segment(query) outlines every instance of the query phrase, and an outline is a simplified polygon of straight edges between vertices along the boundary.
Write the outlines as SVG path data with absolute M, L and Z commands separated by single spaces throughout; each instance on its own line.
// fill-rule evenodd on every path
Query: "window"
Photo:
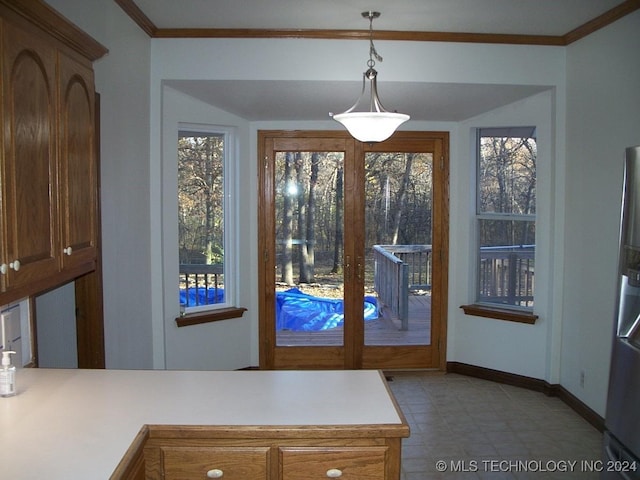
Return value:
M 477 232 L 477 274 L 476 303 L 483 305 L 528 311 L 533 310 L 534 300 L 535 272 L 536 182 L 536 161 L 537 151 L 535 127 L 514 127 L 510 128 L 482 128 L 477 131 L 477 195 L 476 210 Z
M 233 203 L 230 199 L 229 190 L 233 152 L 233 130 L 226 128 L 180 125 L 178 141 L 178 223 L 179 293 L 182 314 L 194 313 L 216 309 L 226 308 L 234 304 L 232 251 L 229 247 L 233 225 Z

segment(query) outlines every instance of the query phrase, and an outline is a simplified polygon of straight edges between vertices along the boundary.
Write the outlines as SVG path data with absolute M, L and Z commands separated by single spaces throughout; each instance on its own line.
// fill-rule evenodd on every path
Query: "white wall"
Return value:
M 179 102 L 169 107 L 167 92 L 162 102 L 162 81 L 179 79 L 290 80 L 352 80 L 361 76 L 361 43 L 348 41 L 273 39 L 179 39 L 154 39 L 152 43 L 152 148 L 163 143 L 164 170 L 172 168 L 167 155 L 175 162 L 175 141 L 160 140 L 168 125 L 175 125 Z M 412 121 L 405 126 L 410 129 L 451 131 L 451 188 L 452 242 L 456 242 L 452 263 L 456 267 L 450 285 L 450 360 L 466 361 L 539 378 L 546 378 L 549 350 L 546 345 L 550 322 L 546 312 L 550 300 L 541 292 L 545 320 L 523 332 L 523 326 L 494 321 L 485 329 L 484 320 L 460 318 L 459 305 L 469 301 L 469 284 L 470 246 L 468 232 L 470 205 L 468 198 L 468 173 L 473 162 L 467 144 L 471 122 L 460 129 L 453 123 L 423 122 Z M 164 272 L 153 272 L 154 280 L 164 276 L 167 285 L 157 285 L 158 299 L 164 294 L 164 307 L 152 315 L 155 320 L 162 318 L 167 336 L 166 347 L 167 368 L 226 368 L 230 365 L 245 366 L 258 364 L 257 307 L 257 156 L 256 135 L 257 129 L 341 129 L 339 125 L 328 119 L 322 122 L 251 122 L 248 140 L 251 145 L 248 156 L 245 149 L 240 160 L 245 175 L 240 196 L 239 237 L 245 239 L 247 249 L 241 249 L 241 256 L 249 260 L 240 271 L 240 282 L 247 291 L 245 316 L 251 331 L 246 359 L 246 324 L 242 321 L 230 321 L 223 325 L 198 328 L 194 333 L 175 332 L 174 320 L 178 312 L 178 303 L 172 292 L 175 266 L 164 264 Z M 385 53 L 385 80 L 390 81 L 408 81 L 545 85 L 564 91 L 564 52 L 562 48 L 403 42 L 382 42 Z M 532 101 L 526 101 L 488 117 L 488 121 L 514 122 L 540 125 L 542 134 L 551 150 L 555 136 L 556 95 L 548 94 Z M 181 109 L 185 113 L 201 111 L 211 124 L 238 124 L 240 120 L 191 100 Z M 163 264 L 161 238 L 152 238 L 152 255 L 158 254 L 157 261 L 152 261 L 154 270 Z M 163 214 L 161 201 L 151 201 L 152 223 L 161 225 Z M 152 191 L 156 182 L 169 189 L 168 196 L 173 198 L 172 188 L 152 170 Z M 484 344 L 468 348 L 472 338 L 488 339 Z M 548 176 L 554 151 L 547 154 L 546 161 Z M 182 114 L 181 121 L 196 121 Z M 225 344 L 220 335 L 234 340 Z M 164 198 L 160 187 L 156 199 Z M 152 159 L 161 154 L 152 150 Z M 153 305 L 156 309 L 162 303 L 154 301 Z M 548 227 L 546 235 L 550 237 L 552 229 Z M 185 352 L 193 344 L 199 347 Z M 478 336 L 478 329 L 488 333 Z M 496 339 L 503 346 L 496 349 Z
M 605 411 L 610 351 L 613 326 L 619 226 L 623 172 L 624 147 L 640 144 L 640 12 L 636 12 L 567 47 L 567 146 L 565 250 L 565 276 L 563 286 L 562 364 L 561 384 L 602 416 Z M 580 372 L 585 372 L 584 388 L 580 386 Z
M 558 382 L 551 372 L 559 370 L 558 356 L 550 340 L 558 334 L 554 325 L 561 320 L 553 313 L 553 295 L 562 280 L 553 269 L 554 236 L 556 217 L 556 194 L 552 180 L 563 163 L 563 157 L 556 152 L 555 137 L 555 92 L 550 90 L 460 123 L 458 127 L 459 155 L 452 170 L 450 254 L 448 361 L 455 361 L 546 380 L 552 383 Z M 464 315 L 459 306 L 475 301 L 475 225 L 472 220 L 475 210 L 475 128 L 494 126 L 536 126 L 537 130 L 536 249 L 536 285 L 534 313 L 540 316 L 534 325 Z
M 256 178 L 248 173 L 249 166 L 255 163 L 248 153 L 249 135 L 248 122 L 165 86 L 161 90 L 163 107 L 162 124 L 162 155 L 156 158 L 162 159 L 161 191 L 157 201 L 163 208 L 154 212 L 162 217 L 164 228 L 161 240 L 162 262 L 158 262 L 158 275 L 164 274 L 166 280 L 163 286 L 163 294 L 158 303 L 163 305 L 166 360 L 166 369 L 229 370 L 258 364 L 250 360 L 254 343 L 251 317 L 246 315 L 241 318 L 180 328 L 176 326 L 175 319 L 179 314 L 177 290 L 178 269 L 177 160 L 178 126 L 182 123 L 235 127 L 239 146 L 235 191 L 243 196 L 229 199 L 238 206 L 245 205 L 245 211 L 238 212 L 238 218 L 243 234 L 233 236 L 234 249 L 237 253 L 235 269 L 240 277 L 234 286 L 238 306 L 246 306 L 255 312 L 257 305 L 256 290 L 246 286 L 251 277 L 247 273 L 254 270 L 256 249 L 250 240 L 256 236 L 246 234 L 247 228 L 253 223 L 247 217 L 246 206 L 256 201 Z
M 150 119 L 149 90 L 150 40 L 115 2 L 100 0 L 47 0 L 51 6 L 109 49 L 109 54 L 94 63 L 97 90 L 101 95 L 101 200 L 103 233 L 102 240 L 104 279 L 104 297 L 106 362 L 107 368 L 153 368 L 150 237 L 150 181 L 149 138 Z
M 547 85 L 552 91 L 456 125 L 443 126 L 451 131 L 451 255 L 448 359 L 559 382 L 600 414 L 604 413 L 612 324 L 623 147 L 640 143 L 640 62 L 636 59 L 640 44 L 640 12 L 636 12 L 566 48 L 409 42 L 381 42 L 385 53 L 384 75 L 387 81 L 517 84 Z M 163 79 L 314 80 L 352 80 L 361 76 L 362 42 L 283 39 L 155 39 L 150 41 L 114 3 L 97 0 L 47 0 L 52 5 L 109 48 L 110 54 L 95 64 L 97 85 L 102 95 L 102 189 L 107 363 L 109 367 L 148 368 L 169 366 L 184 368 L 217 368 L 258 364 L 256 277 L 257 264 L 255 131 L 259 128 L 287 128 L 285 123 L 249 124 L 240 166 L 247 190 L 239 205 L 239 236 L 243 238 L 241 280 L 247 282 L 246 318 L 212 327 L 191 327 L 193 334 L 170 331 L 175 312 L 163 299 L 168 268 L 163 262 L 162 161 Z M 536 121 L 544 115 L 550 143 L 547 183 L 539 184 L 549 200 L 537 196 L 548 216 L 538 238 L 553 248 L 543 261 L 550 283 L 538 286 L 540 320 L 534 327 L 463 316 L 458 306 L 471 300 L 470 266 L 471 250 L 470 148 L 469 129 L 486 121 Z M 296 122 L 294 128 L 337 128 L 328 122 Z M 224 123 L 230 116 L 211 108 L 211 123 Z M 200 343 L 185 358 L 184 350 L 193 340 Z M 229 358 L 230 348 L 217 349 L 226 342 L 239 350 Z M 585 371 L 585 387 L 579 385 L 580 372 Z M 430 128 L 413 122 L 407 128 Z M 243 129 L 247 128 L 240 119 L 233 119 Z
M 42 368 L 77 368 L 78 364 L 74 285 L 70 283 L 36 297 L 36 332 L 39 339 L 37 352 L 38 366 Z M 74 300 L 69 303 L 68 298 Z

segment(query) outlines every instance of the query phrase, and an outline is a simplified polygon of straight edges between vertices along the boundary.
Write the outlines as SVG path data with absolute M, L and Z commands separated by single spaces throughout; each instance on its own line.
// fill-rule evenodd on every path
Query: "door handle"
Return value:
M 346 255 L 345 258 L 344 269 L 344 273 L 345 281 L 350 281 L 351 279 L 351 259 L 350 255 Z

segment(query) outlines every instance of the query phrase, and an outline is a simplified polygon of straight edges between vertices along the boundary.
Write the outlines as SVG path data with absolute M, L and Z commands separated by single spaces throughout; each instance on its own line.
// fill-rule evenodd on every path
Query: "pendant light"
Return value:
M 373 68 L 375 64 L 375 59 L 382 62 L 382 58 L 377 52 L 374 46 L 372 24 L 374 19 L 380 17 L 380 12 L 368 11 L 361 13 L 363 17 L 369 19 L 370 48 L 369 59 L 367 63 L 368 70 L 363 73 L 362 91 L 360 96 L 354 105 L 344 112 L 339 114 L 328 114 L 335 120 L 344 125 L 351 135 L 359 141 L 369 143 L 381 142 L 389 138 L 400 125 L 410 119 L 410 115 L 385 110 L 379 99 L 377 91 L 377 71 Z M 355 111 L 360 104 L 364 103 L 367 80 L 369 84 L 369 92 L 368 111 Z

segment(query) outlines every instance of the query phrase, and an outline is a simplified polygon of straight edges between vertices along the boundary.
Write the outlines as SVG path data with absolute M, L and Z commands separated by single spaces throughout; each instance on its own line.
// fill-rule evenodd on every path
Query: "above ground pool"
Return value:
M 224 302 L 224 288 L 217 288 L 209 287 L 208 289 L 204 287 L 192 287 L 187 289 L 187 291 L 183 288 L 180 289 L 179 294 L 180 304 L 190 307 L 194 306 L 214 304 Z
M 343 299 L 319 297 L 304 293 L 296 287 L 282 292 L 276 292 L 276 330 L 301 331 L 318 331 L 327 330 L 342 326 L 344 321 L 344 303 Z M 179 296 L 181 305 L 192 306 L 216 304 L 224 302 L 224 288 L 216 288 L 194 287 L 187 290 L 180 289 Z M 363 314 L 365 321 L 378 319 L 376 297 L 365 296 Z
M 344 319 L 344 303 L 342 299 L 337 299 L 318 297 L 301 292 L 297 287 L 281 292 L 276 292 L 276 330 L 303 331 L 319 331 L 332 329 L 343 325 Z M 365 296 L 364 307 L 364 321 L 378 319 L 376 298 Z

